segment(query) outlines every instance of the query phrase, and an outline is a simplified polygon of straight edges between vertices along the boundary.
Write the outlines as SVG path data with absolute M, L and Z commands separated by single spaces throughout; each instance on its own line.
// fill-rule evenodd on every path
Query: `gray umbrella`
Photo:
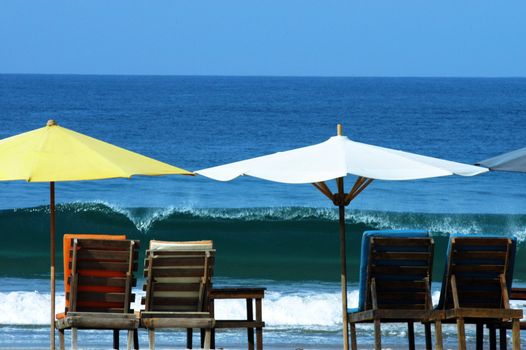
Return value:
M 487 159 L 476 164 L 489 168 L 490 170 L 494 170 L 516 172 L 526 172 L 526 147 L 525 147 Z

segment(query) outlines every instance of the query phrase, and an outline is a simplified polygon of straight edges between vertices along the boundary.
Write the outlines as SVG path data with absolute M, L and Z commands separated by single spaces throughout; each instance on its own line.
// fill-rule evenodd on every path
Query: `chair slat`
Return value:
M 496 274 L 500 274 L 505 272 L 505 265 L 494 265 L 472 264 L 453 264 L 451 268 L 452 273 L 480 273 L 491 274 L 495 275 Z
M 504 260 L 507 255 L 506 251 L 477 251 L 455 250 L 452 254 L 455 259 L 460 259 L 473 260 L 478 259 L 483 261 L 488 260 Z
M 159 305 L 181 305 L 186 306 L 193 305 L 197 305 L 199 298 L 197 297 L 160 297 L 154 296 L 153 301 L 154 304 Z
M 410 304 L 390 303 L 379 303 L 378 305 L 378 309 L 383 310 L 383 309 L 390 310 L 388 309 L 393 309 L 398 310 L 396 309 L 415 310 L 426 310 L 427 306 L 426 304 Z
M 377 296 L 378 302 L 391 301 L 399 301 L 403 303 L 415 303 L 419 301 L 425 302 L 426 292 L 405 292 L 397 291 L 393 292 L 383 290 L 385 291 L 377 292 Z
M 452 242 L 455 246 L 455 250 L 461 248 L 468 246 L 474 247 L 477 246 L 484 247 L 491 246 L 497 249 L 506 250 L 507 246 L 511 244 L 511 239 L 507 238 L 498 238 L 476 237 L 464 237 L 460 238 L 456 237 L 452 238 Z
M 511 291 L 510 295 L 510 299 L 517 300 L 526 300 L 526 288 L 512 288 Z
M 124 293 L 103 293 L 81 292 L 77 292 L 78 298 L 77 303 L 87 302 L 107 302 L 122 303 L 125 297 Z
M 411 261 L 420 260 L 427 260 L 430 256 L 430 252 L 378 252 L 374 253 L 374 260 L 407 260 Z
M 126 277 L 105 277 L 83 276 L 79 276 L 79 284 L 89 286 L 97 286 L 120 287 L 125 287 L 126 283 Z M 133 284 L 137 283 L 135 277 L 133 280 Z
M 156 267 L 175 266 L 203 266 L 203 264 L 205 257 L 166 257 L 156 256 L 155 259 L 156 260 L 155 265 Z M 213 258 L 209 259 L 209 263 L 214 263 Z
M 204 268 L 199 268 L 153 268 L 152 273 L 154 278 L 159 277 L 198 277 L 203 276 L 204 272 Z M 147 272 L 146 274 L 145 278 L 147 276 Z
M 128 250 L 130 246 L 130 240 L 108 240 L 86 239 L 77 239 L 78 241 L 82 241 L 82 245 L 83 249 L 92 249 L 109 250 L 113 249 L 120 250 Z M 132 242 L 136 249 L 140 248 L 139 247 L 140 243 L 137 239 Z
M 427 266 L 398 266 L 392 265 L 394 266 L 371 266 L 370 270 L 375 276 L 380 275 L 390 275 L 394 276 L 399 275 L 427 275 L 428 271 L 429 270 Z
M 174 291 L 172 292 L 181 291 L 192 291 L 199 290 L 200 286 L 200 283 L 154 283 L 154 289 L 159 292 L 162 291 Z
M 94 250 L 84 249 L 77 252 L 78 259 L 103 259 L 124 260 L 128 260 L 129 252 L 124 250 Z M 134 251 L 134 260 L 138 259 L 138 251 Z M 70 256 L 72 256 L 72 251 L 70 251 Z
M 390 280 L 386 281 L 380 280 L 376 280 L 377 290 L 385 290 L 387 291 L 404 289 L 402 290 L 426 290 L 426 282 L 421 280 L 410 280 L 402 281 Z
M 77 270 L 97 270 L 108 271 L 123 272 L 127 272 L 129 268 L 128 262 L 103 261 L 97 260 L 79 260 L 77 263 Z M 133 270 L 137 269 L 137 265 L 136 262 L 133 266 Z

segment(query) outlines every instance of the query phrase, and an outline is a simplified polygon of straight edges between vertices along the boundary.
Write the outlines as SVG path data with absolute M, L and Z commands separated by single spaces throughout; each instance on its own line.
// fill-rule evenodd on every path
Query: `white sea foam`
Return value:
M 321 292 L 313 291 L 297 293 L 268 291 L 263 302 L 263 313 L 265 322 L 269 327 L 286 328 L 309 328 L 338 329 L 341 325 L 341 295 L 338 291 L 332 292 Z M 0 293 L 0 324 L 7 325 L 46 325 L 49 321 L 49 309 L 50 297 L 48 293 L 21 291 Z M 244 300 L 217 300 L 215 307 L 215 311 L 217 319 L 241 319 L 246 317 L 246 305 Z M 348 306 L 352 308 L 358 306 L 358 290 L 354 289 L 349 291 L 348 298 Z M 136 299 L 132 306 L 136 311 L 144 308 L 140 303 L 141 297 L 145 295 L 141 289 L 135 289 Z M 64 308 L 64 294 L 58 294 L 56 308 L 57 312 L 62 312 Z M 437 302 L 439 292 L 435 292 L 432 298 Z
M 49 324 L 50 314 L 50 302 L 51 298 L 49 293 L 41 293 L 37 291 L 15 291 L 11 292 L 0 292 L 0 324 L 5 325 L 42 325 Z M 56 311 L 60 312 L 64 310 L 64 294 L 57 295 Z
M 299 285 L 297 286 L 287 286 L 286 291 L 267 290 L 263 304 L 263 318 L 268 330 L 278 330 L 282 332 L 302 334 L 316 331 L 336 333 L 341 330 L 341 301 L 340 294 L 336 285 L 333 292 L 323 288 L 319 290 L 309 288 L 302 292 L 291 292 L 292 289 L 300 289 L 305 286 Z M 17 326 L 47 326 L 49 322 L 49 310 L 50 294 L 36 291 L 12 291 L 10 292 L 0 292 L 0 325 Z M 246 315 L 246 306 L 244 300 L 216 300 L 216 319 L 243 319 Z M 406 327 L 395 324 L 386 324 L 382 326 L 383 333 L 397 337 L 406 337 Z M 357 327 L 358 336 L 369 340 L 373 333 L 372 325 L 367 324 Z M 358 292 L 357 288 L 352 288 L 348 295 L 348 306 L 352 308 L 358 305 Z M 141 309 L 140 300 L 144 292 L 138 288 L 133 292 L 137 293 L 136 302 L 131 306 L 136 310 Z M 64 295 L 60 293 L 57 297 L 56 311 L 61 312 L 64 307 Z M 444 326 L 444 333 L 449 336 L 454 336 L 456 328 Z M 512 302 L 512 307 L 526 309 L 526 304 L 521 301 Z M 439 290 L 434 290 L 432 294 L 433 302 L 436 306 L 440 294 Z M 415 332 L 420 336 L 423 331 L 423 327 L 416 327 Z M 473 330 L 467 329 L 471 337 Z
M 336 327 L 341 324 L 341 298 L 339 293 L 319 293 L 315 292 L 295 293 L 291 294 L 271 291 L 266 294 L 263 304 L 263 313 L 266 324 L 271 327 L 307 327 L 311 326 L 320 327 Z M 0 292 L 0 325 L 46 325 L 49 321 L 49 309 L 50 297 L 49 293 L 22 291 L 14 291 L 10 292 Z M 241 319 L 246 316 L 246 305 L 244 300 L 217 300 L 216 305 L 216 318 L 221 319 Z M 136 300 L 132 305 L 132 309 L 139 310 L 143 308 L 140 301 L 144 293 L 141 289 L 135 289 Z M 62 312 L 64 308 L 64 297 L 63 293 L 56 296 L 56 312 Z M 352 291 L 349 295 L 349 306 L 354 308 L 357 304 L 358 291 Z

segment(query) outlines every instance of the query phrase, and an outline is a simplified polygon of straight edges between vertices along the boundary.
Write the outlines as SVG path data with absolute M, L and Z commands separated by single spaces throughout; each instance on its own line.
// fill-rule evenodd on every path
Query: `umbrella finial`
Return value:
M 54 126 L 58 125 L 55 120 L 51 119 L 49 121 L 48 119 L 46 126 Z
M 342 124 L 337 124 L 337 136 L 342 136 Z

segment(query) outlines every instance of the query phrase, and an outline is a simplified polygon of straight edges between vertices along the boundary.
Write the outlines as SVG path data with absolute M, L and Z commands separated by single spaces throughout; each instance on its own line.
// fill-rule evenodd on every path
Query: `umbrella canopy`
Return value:
M 334 203 L 339 207 L 339 217 L 341 278 L 344 349 L 348 350 L 347 293 L 345 226 L 345 207 L 365 189 L 374 179 L 383 180 L 411 180 L 453 175 L 471 176 L 486 172 L 488 169 L 480 167 L 376 146 L 353 141 L 341 134 L 341 125 L 338 125 L 338 135 L 318 144 L 209 168 L 196 171 L 196 173 L 219 181 L 228 181 L 240 176 L 246 175 L 272 181 L 293 184 L 311 183 Z M 348 193 L 345 192 L 343 179 L 347 174 L 359 176 L 354 185 Z M 333 194 L 324 181 L 336 179 L 337 193 Z
M 525 147 L 487 159 L 478 163 L 477 165 L 481 165 L 490 169 L 491 170 L 495 170 L 515 172 L 526 172 L 526 147 Z
M 129 178 L 134 175 L 193 174 L 187 171 L 104 142 L 60 126 L 53 122 L 49 122 L 45 127 L 0 140 L 0 180 L 25 180 L 29 182 L 48 182 L 90 180 L 116 178 Z
M 190 172 L 124 149 L 59 126 L 51 119 L 45 127 L 0 140 L 0 180 L 24 180 L 30 182 L 50 182 L 50 249 L 51 309 L 51 321 L 50 344 L 52 350 L 55 346 L 54 326 L 55 314 L 55 194 L 54 187 L 56 181 L 70 181 L 118 178 L 129 178 L 134 175 L 162 175 L 171 174 L 194 175 Z
M 349 174 L 371 179 L 388 180 L 410 180 L 452 175 L 472 176 L 487 171 L 487 169 L 479 167 L 376 146 L 353 141 L 345 136 L 334 136 L 324 142 L 310 146 L 227 164 L 197 171 L 196 173 L 221 181 L 228 181 L 243 175 L 247 175 L 271 181 L 294 184 L 309 183 L 314 183 L 343 177 Z

